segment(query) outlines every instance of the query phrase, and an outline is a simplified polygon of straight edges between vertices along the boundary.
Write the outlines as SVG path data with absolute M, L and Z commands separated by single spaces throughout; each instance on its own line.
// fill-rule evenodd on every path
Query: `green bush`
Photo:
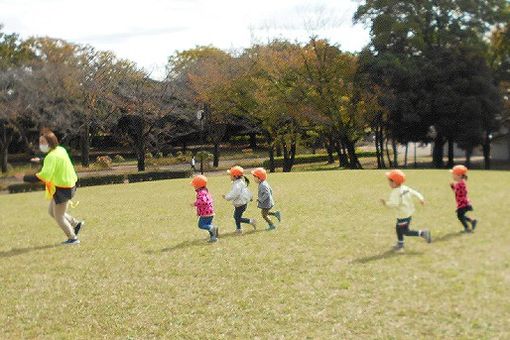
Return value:
M 328 154 L 312 154 L 310 155 L 297 155 L 294 161 L 294 165 L 301 164 L 306 164 L 324 162 L 328 161 Z M 368 152 L 357 152 L 358 157 L 362 158 L 365 157 L 375 157 L 377 153 L 373 152 Z M 280 168 L 278 167 L 283 167 L 283 157 L 275 157 L 275 167 Z M 269 168 L 270 161 L 266 159 L 263 163 L 263 168 Z M 335 155 L 335 160 L 337 159 L 337 155 Z
M 125 182 L 126 178 L 126 175 L 106 175 L 102 176 L 93 176 L 80 178 L 77 184 L 78 187 L 82 187 L 102 185 L 116 184 L 120 184 Z
M 131 183 L 147 181 L 162 180 L 180 178 L 187 178 L 192 175 L 191 171 L 154 171 L 150 172 L 144 172 L 129 174 L 127 176 L 128 181 Z
M 125 162 L 125 158 L 123 156 L 119 155 L 115 155 L 114 157 L 114 161 L 118 163 Z
M 18 183 L 10 185 L 9 184 L 8 189 L 9 193 L 13 194 L 14 193 L 19 193 L 36 191 L 40 191 L 45 189 L 45 187 L 43 183 Z
M 96 186 L 101 185 L 120 184 L 128 182 L 134 183 L 139 182 L 183 178 L 191 177 L 191 171 L 155 171 L 151 172 L 144 172 L 129 174 L 123 174 L 99 176 L 93 176 L 80 178 L 77 183 L 78 187 Z M 8 186 L 9 193 L 19 193 L 44 190 L 44 183 L 16 183 Z

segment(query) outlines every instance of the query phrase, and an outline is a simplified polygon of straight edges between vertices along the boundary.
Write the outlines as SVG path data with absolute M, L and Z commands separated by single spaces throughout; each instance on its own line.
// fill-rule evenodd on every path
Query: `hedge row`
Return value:
M 100 176 L 95 176 L 80 178 L 76 185 L 80 187 L 116 184 L 141 182 L 146 181 L 150 181 L 171 179 L 180 178 L 189 178 L 192 174 L 190 170 L 184 171 L 162 171 L 146 172 L 127 174 L 110 175 Z M 44 190 L 44 185 L 41 183 L 21 183 L 17 184 L 13 184 L 8 186 L 9 193 L 18 193 Z
M 306 164 L 324 162 L 328 161 L 328 154 L 311 154 L 309 155 L 298 155 L 295 157 L 294 164 Z M 357 156 L 361 158 L 366 157 L 376 157 L 376 153 L 371 151 L 365 151 L 361 152 L 357 152 Z M 283 157 L 276 157 L 274 161 L 275 161 L 275 167 L 280 168 L 278 167 L 283 167 Z M 263 168 L 269 168 L 270 161 L 266 159 L 263 163 Z M 334 158 L 337 159 L 337 155 L 335 155 Z

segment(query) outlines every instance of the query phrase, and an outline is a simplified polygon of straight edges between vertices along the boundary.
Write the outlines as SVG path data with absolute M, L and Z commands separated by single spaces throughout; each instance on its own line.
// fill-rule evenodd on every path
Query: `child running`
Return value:
M 216 242 L 218 237 L 219 228 L 212 225 L 214 214 L 213 200 L 207 188 L 207 178 L 202 175 L 198 175 L 193 178 L 191 184 L 195 188 L 196 194 L 196 201 L 192 205 L 196 208 L 197 214 L 199 217 L 198 223 L 198 227 L 208 231 L 210 236 L 209 242 Z
M 261 168 L 256 168 L 251 172 L 254 177 L 255 182 L 258 183 L 258 208 L 260 208 L 262 216 L 268 224 L 267 230 L 274 230 L 276 227 L 269 216 L 274 216 L 281 223 L 281 215 L 280 211 L 271 212 L 274 205 L 274 201 L 272 193 L 272 189 L 267 180 L 267 173 L 265 169 Z
M 241 224 L 243 223 L 252 225 L 255 230 L 256 228 L 256 221 L 253 219 L 243 218 L 243 214 L 247 208 L 247 204 L 252 200 L 252 195 L 247 186 L 249 185 L 249 180 L 244 175 L 244 169 L 239 166 L 235 166 L 226 172 L 229 174 L 232 181 L 232 188 L 230 192 L 222 197 L 228 201 L 231 201 L 235 208 L 234 213 L 234 218 L 236 226 L 236 234 L 242 234 Z
M 413 214 L 415 211 L 413 200 L 413 196 L 419 199 L 421 204 L 424 205 L 425 203 L 424 197 L 418 192 L 404 185 L 403 184 L 406 178 L 404 173 L 399 170 L 393 170 L 386 173 L 386 177 L 388 178 L 390 187 L 392 188 L 388 202 L 381 198 L 381 202 L 387 207 L 395 209 L 397 214 L 396 230 L 398 241 L 394 248 L 397 251 L 404 251 L 404 236 L 419 236 L 425 239 L 429 244 L 431 241 L 431 233 L 427 230 L 421 230 L 417 231 L 409 229 Z
M 468 169 L 462 165 L 458 165 L 453 167 L 450 171 L 452 173 L 453 181 L 450 185 L 455 194 L 456 201 L 457 205 L 457 211 L 456 209 L 457 217 L 464 228 L 464 232 L 469 233 L 475 230 L 477 225 L 477 220 L 473 218 L 466 216 L 467 211 L 473 211 L 473 208 L 469 199 L 468 198 L 468 194 L 466 182 L 467 180 L 467 173 Z M 469 228 L 468 221 L 471 225 L 471 228 Z

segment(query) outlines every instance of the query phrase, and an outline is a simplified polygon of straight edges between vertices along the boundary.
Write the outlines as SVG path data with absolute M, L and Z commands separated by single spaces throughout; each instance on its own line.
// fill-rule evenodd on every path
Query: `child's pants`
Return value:
M 466 231 L 467 229 L 468 231 L 469 227 L 467 222 L 472 222 L 471 218 L 467 217 L 466 214 L 469 211 L 473 211 L 473 210 L 472 206 L 465 206 L 467 207 L 458 208 L 456 212 L 457 212 L 457 216 L 459 220 L 463 226 Z
M 74 231 L 74 227 L 79 223 L 76 219 L 67 213 L 67 210 L 69 201 L 60 204 L 56 204 L 54 199 L 52 199 L 49 206 L 49 215 L 56 220 L 56 221 L 61 228 L 69 239 L 75 239 L 77 238 Z
M 242 216 L 245 211 L 247 208 L 247 204 L 237 207 L 236 206 L 234 212 L 234 216 L 233 216 L 235 221 L 236 227 L 239 231 L 241 228 L 241 223 L 245 223 L 248 224 L 251 222 L 250 219 L 244 218 Z
M 262 216 L 266 222 L 270 225 L 273 225 L 273 223 L 269 216 L 274 216 L 274 213 L 270 211 L 272 209 L 266 209 L 262 208 L 261 210 Z
M 212 223 L 214 216 L 210 216 L 204 217 L 200 216 L 198 222 L 198 227 L 201 229 L 206 230 L 209 232 L 210 236 L 212 236 L 212 232 L 211 231 L 212 227 Z
M 409 227 L 412 218 L 410 216 L 409 218 L 399 219 L 397 219 L 396 227 L 396 231 L 399 243 L 403 243 L 404 241 L 404 236 L 420 236 L 419 232 L 418 231 L 410 230 Z

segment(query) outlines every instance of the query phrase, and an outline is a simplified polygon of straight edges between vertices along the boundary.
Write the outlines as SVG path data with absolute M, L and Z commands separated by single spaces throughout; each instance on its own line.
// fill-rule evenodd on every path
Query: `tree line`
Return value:
M 374 136 L 378 167 L 398 167 L 398 145 L 411 142 L 434 143 L 433 158 L 436 167 L 443 167 L 443 149 L 447 145 L 447 165 L 452 166 L 454 143 L 465 150 L 468 164 L 474 148 L 482 145 L 486 167 L 490 167 L 490 148 L 492 137 L 508 119 L 509 109 L 505 94 L 510 85 L 510 7 L 505 0 L 472 1 L 464 0 L 422 1 L 369 0 L 361 2 L 353 20 L 370 28 L 370 43 L 359 53 L 344 52 L 338 45 L 316 36 L 303 43 L 279 39 L 231 53 L 211 46 L 203 46 L 176 53 L 168 58 L 166 79 L 157 81 L 131 61 L 119 58 L 111 53 L 53 38 L 31 38 L 24 40 L 17 35 L 0 32 L 0 151 L 2 172 L 7 171 L 8 151 L 12 141 L 21 141 L 27 149 L 34 143 L 29 134 L 43 124 L 59 131 L 64 143 L 75 139 L 80 149 L 82 165 L 89 166 L 90 139 L 102 134 L 110 134 L 132 149 L 137 158 L 139 171 L 145 170 L 145 156 L 190 135 L 213 145 L 214 166 L 218 166 L 222 143 L 235 131 L 263 137 L 266 143 L 272 171 L 276 154 L 282 154 L 284 171 L 291 171 L 299 144 L 327 149 L 330 161 L 347 168 L 361 168 L 355 145 L 368 136 Z

